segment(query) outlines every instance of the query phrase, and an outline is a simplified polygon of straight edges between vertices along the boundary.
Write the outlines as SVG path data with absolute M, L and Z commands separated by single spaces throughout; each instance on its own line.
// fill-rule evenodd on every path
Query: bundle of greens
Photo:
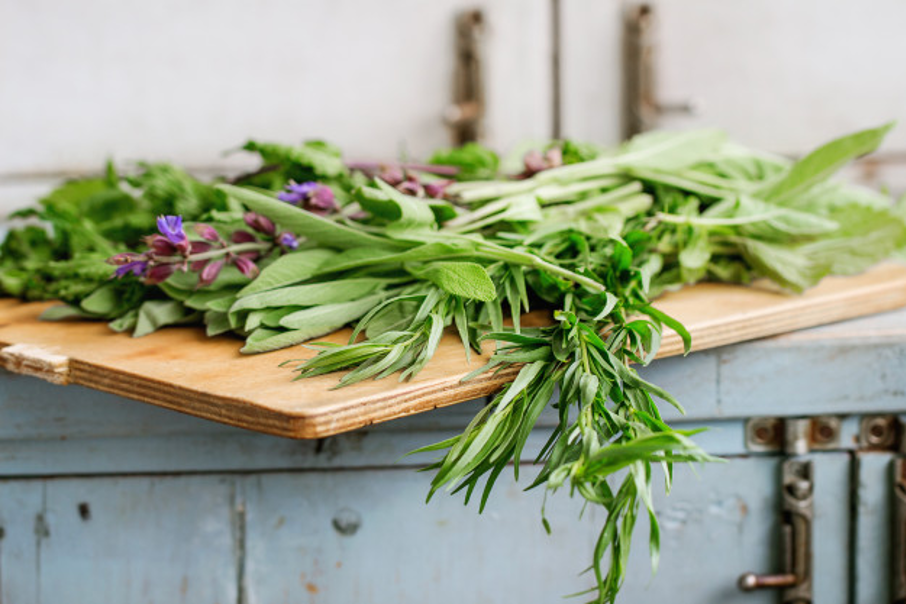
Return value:
M 526 155 L 521 173 L 501 176 L 496 154 L 476 144 L 437 153 L 429 164 L 345 164 L 337 148 L 319 142 L 293 147 L 248 142 L 245 149 L 261 155 L 263 168 L 228 182 L 201 183 L 171 166 L 145 166 L 139 176 L 122 180 L 110 168 L 105 178 L 68 183 L 21 216 L 36 216 L 53 228 L 30 226 L 11 231 L 0 251 L 0 285 L 7 294 L 32 299 L 62 298 L 68 305 L 50 310 L 48 318 L 84 317 L 109 320 L 112 328 L 139 336 L 171 323 L 204 323 L 209 335 L 231 332 L 245 338 L 243 352 L 256 353 L 305 343 L 352 323 L 356 327 L 347 345 L 311 344 L 319 354 L 291 365 L 298 379 L 343 370 L 338 386 L 399 374 L 400 381 L 416 375 L 431 359 L 446 328 L 458 332 L 467 356 L 490 340 L 497 348 L 476 373 L 518 367 L 516 378 L 489 402 L 459 436 L 421 450 L 440 452 L 430 490 L 464 490 L 467 502 L 478 487 L 482 509 L 498 477 L 511 464 L 517 477 L 525 443 L 543 409 L 553 404 L 560 421 L 535 459 L 541 469 L 528 488 L 565 489 L 605 509 L 607 517 L 593 553 L 594 602 L 613 602 L 624 578 L 631 537 L 639 512 L 648 513 L 652 562 L 658 564 L 659 534 L 653 503 L 652 466 L 662 466 L 669 491 L 674 463 L 714 460 L 691 440 L 692 433 L 673 429 L 661 420 L 658 400 L 680 407 L 671 394 L 641 378 L 634 367 L 653 360 L 666 326 L 680 333 L 689 351 L 689 335 L 681 324 L 652 307 L 649 301 L 661 291 L 704 280 L 744 283 L 763 276 L 792 291 L 802 291 L 826 275 L 856 273 L 906 246 L 906 212 L 884 195 L 829 179 L 847 161 L 874 150 L 891 127 L 886 126 L 837 139 L 795 162 L 733 145 L 718 131 L 647 133 L 614 150 L 566 141 Z M 534 307 L 554 311 L 548 327 L 523 327 L 519 317 Z

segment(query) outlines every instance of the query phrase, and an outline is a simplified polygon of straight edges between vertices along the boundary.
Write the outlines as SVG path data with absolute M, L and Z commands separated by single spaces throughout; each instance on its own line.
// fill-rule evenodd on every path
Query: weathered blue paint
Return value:
M 0 373 L 0 493 L 0 602 L 51 602 L 175 602 L 248 604 L 278 602 L 550 602 L 590 584 L 590 577 L 576 575 L 588 562 L 601 516 L 592 508 L 578 521 L 579 504 L 560 492 L 546 506 L 555 534 L 546 536 L 539 521 L 542 492 L 524 493 L 506 477 L 484 515 L 443 493 L 424 506 L 429 476 L 412 472 L 431 456 L 402 458 L 407 451 L 456 433 L 481 406 L 479 400 L 317 442 L 290 440 L 251 433 L 78 387 L 57 387 L 29 378 Z M 744 420 L 750 416 L 838 414 L 844 416 L 839 451 L 809 455 L 816 463 L 815 604 L 846 602 L 852 589 L 855 602 L 882 601 L 889 578 L 884 561 L 889 556 L 884 506 L 889 492 L 888 454 L 858 454 L 855 467 L 851 459 L 862 414 L 876 412 L 906 413 L 906 311 L 654 363 L 645 374 L 678 395 L 690 413 L 680 426 L 710 428 L 696 438 L 709 452 L 732 456 L 728 464 L 679 469 L 673 494 L 655 497 L 662 524 L 662 568 L 653 580 L 648 567 L 645 520 L 641 524 L 621 602 L 759 603 L 776 601 L 772 593 L 740 594 L 734 585 L 739 573 L 778 570 L 779 453 L 751 454 L 745 449 Z M 555 416 L 546 413 L 526 452 L 539 448 Z M 858 467 L 857 506 L 851 506 L 852 475 Z M 534 470 L 525 466 L 522 487 Z
M 854 602 L 891 602 L 891 540 L 893 516 L 892 504 L 893 494 L 893 453 L 859 453 L 855 460 L 855 494 L 857 509 L 853 551 L 857 553 L 855 561 Z
M 0 526 L 3 532 L 3 537 L 0 541 L 0 602 L 20 603 L 41 602 L 40 579 L 42 569 L 39 553 L 45 537 L 44 522 L 42 516 L 45 484 L 40 481 L 16 481 L 14 482 L 0 482 Z
M 0 513 L 8 539 L 2 540 L 2 573 L 4 602 L 43 603 L 169 603 L 236 602 L 235 478 L 212 476 L 176 477 L 97 478 L 5 481 L 0 484 Z M 9 541 L 20 546 L 12 552 L 7 551 Z M 29 498 L 16 498 L 15 492 L 28 493 Z

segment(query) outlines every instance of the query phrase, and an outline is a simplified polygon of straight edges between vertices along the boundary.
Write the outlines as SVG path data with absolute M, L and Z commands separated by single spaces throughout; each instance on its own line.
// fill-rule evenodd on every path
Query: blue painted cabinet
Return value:
M 541 491 L 523 492 L 531 467 L 518 485 L 503 479 L 484 514 L 443 493 L 425 505 L 429 477 L 413 471 L 428 458 L 402 458 L 407 451 L 450 435 L 463 426 L 482 403 L 473 402 L 317 442 L 287 440 L 242 431 L 78 387 L 60 387 L 4 373 L 0 380 L 0 601 L 18 603 L 214 603 L 551 602 L 592 585 L 586 568 L 602 517 L 597 509 L 586 509 L 560 492 L 548 498 L 547 511 L 554 532 L 547 536 L 540 523 Z M 653 578 L 648 563 L 647 528 L 641 519 L 621 602 L 764 603 L 781 601 L 778 590 L 740 592 L 735 582 L 743 572 L 776 573 L 783 567 L 782 465 L 791 456 L 776 442 L 753 445 L 752 418 L 771 418 L 779 427 L 795 418 L 833 417 L 835 435 L 794 459 L 811 461 L 814 508 L 811 531 L 813 603 L 893 602 L 893 461 L 899 456 L 896 430 L 873 442 L 864 418 L 881 416 L 895 428 L 906 405 L 906 312 L 898 312 L 656 363 L 648 376 L 678 394 L 690 411 L 685 424 L 711 428 L 698 439 L 727 463 L 678 469 L 673 493 L 656 498 L 662 533 L 661 569 Z M 553 418 L 544 416 L 532 442 L 539 447 Z

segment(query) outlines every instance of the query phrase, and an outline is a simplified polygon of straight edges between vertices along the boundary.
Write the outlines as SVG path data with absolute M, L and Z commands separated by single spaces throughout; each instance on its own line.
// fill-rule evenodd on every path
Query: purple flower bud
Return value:
M 531 150 L 525 154 L 523 159 L 525 170 L 525 174 L 529 176 L 542 171 L 547 167 L 544 156 L 537 150 Z
M 220 240 L 220 236 L 214 227 L 210 225 L 202 223 L 198 223 L 194 225 L 194 229 L 197 234 L 207 241 L 216 242 Z
M 396 189 L 405 194 L 413 196 L 420 196 L 423 192 L 421 184 L 415 179 L 410 178 L 396 187 Z
M 452 180 L 438 180 L 430 182 L 424 184 L 424 191 L 428 197 L 439 199 L 444 197 L 446 189 L 449 186 L 455 181 Z
M 207 263 L 201 271 L 199 276 L 198 287 L 209 285 L 214 282 L 225 264 L 225 261 L 221 259 Z
M 178 253 L 177 246 L 163 236 L 159 235 L 153 235 L 145 239 L 146 243 L 149 247 L 152 253 L 159 256 L 172 256 Z
M 246 224 L 254 230 L 267 235 L 273 235 L 276 229 L 274 223 L 268 218 L 262 215 L 252 212 L 247 212 L 243 217 Z
M 379 175 L 379 177 L 388 184 L 395 187 L 403 182 L 405 178 L 403 170 L 397 166 L 389 166 L 383 168 Z
M 174 216 L 168 215 L 157 217 L 157 223 L 158 229 L 162 235 L 175 245 L 178 246 L 186 241 L 186 236 L 182 228 L 182 216 Z
M 278 244 L 282 247 L 288 250 L 296 250 L 299 245 L 297 238 L 293 234 L 289 232 L 282 232 L 277 239 Z
M 192 254 L 197 254 L 206 252 L 211 250 L 214 246 L 210 243 L 206 242 L 194 241 L 191 243 L 190 250 Z
M 232 260 L 233 263 L 243 275 L 249 278 L 253 278 L 257 276 L 258 272 L 258 268 L 253 261 L 242 256 L 235 256 Z
M 232 242 L 237 244 L 244 243 L 250 243 L 257 241 L 254 235 L 246 231 L 241 230 L 237 230 L 232 234 L 231 238 Z
M 159 264 L 152 267 L 145 274 L 144 282 L 149 285 L 152 285 L 160 283 L 164 281 L 175 272 L 177 266 L 174 264 Z
M 563 161 L 562 150 L 560 147 L 553 147 L 545 153 L 545 160 L 548 168 L 553 168 L 558 167 L 563 165 Z
M 334 212 L 338 209 L 333 191 L 330 187 L 323 185 L 318 185 L 318 188 L 312 193 L 304 207 L 306 210 L 319 215 L 327 215 Z
M 132 261 L 121 265 L 115 271 L 115 278 L 121 278 L 130 273 L 136 276 L 142 276 L 147 269 L 147 261 Z

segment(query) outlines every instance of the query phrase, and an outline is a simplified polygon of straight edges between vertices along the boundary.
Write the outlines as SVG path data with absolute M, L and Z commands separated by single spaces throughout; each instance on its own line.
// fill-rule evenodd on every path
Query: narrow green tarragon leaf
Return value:
M 758 194 L 764 199 L 777 203 L 785 203 L 830 177 L 847 163 L 858 157 L 874 151 L 881 143 L 886 135 L 893 127 L 895 123 L 889 123 L 883 126 L 855 133 L 839 138 L 820 147 L 797 162 L 777 180 L 770 183 L 758 190 Z

